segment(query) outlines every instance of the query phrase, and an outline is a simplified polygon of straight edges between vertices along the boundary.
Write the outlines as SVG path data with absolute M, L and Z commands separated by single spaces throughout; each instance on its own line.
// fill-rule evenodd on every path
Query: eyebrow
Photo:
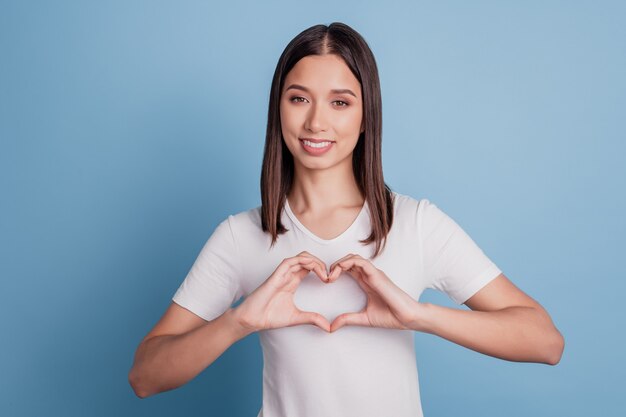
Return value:
M 357 97 L 355 93 L 352 90 L 348 89 L 333 89 L 332 88 L 331 93 L 336 94 L 349 94 L 355 97 L 356 98 Z M 310 92 L 309 89 L 301 85 L 297 84 L 291 84 L 290 86 L 285 89 L 285 92 L 290 89 L 296 89 L 311 93 Z

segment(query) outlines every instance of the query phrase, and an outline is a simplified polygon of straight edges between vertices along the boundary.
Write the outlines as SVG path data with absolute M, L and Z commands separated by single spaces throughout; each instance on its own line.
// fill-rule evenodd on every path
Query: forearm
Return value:
M 135 356 L 135 362 L 129 374 L 129 380 L 136 394 L 142 398 L 179 387 L 193 378 L 212 363 L 226 350 L 237 341 L 246 336 L 249 332 L 241 328 L 233 314 L 233 310 L 229 309 L 219 317 L 185 334 L 157 336 L 147 340 L 140 345 Z
M 493 311 L 478 311 L 454 309 L 427 303 L 418 303 L 419 313 L 415 325 L 415 330 L 434 334 L 455 343 L 481 353 L 507 360 L 523 362 L 537 362 L 555 365 L 560 359 L 563 349 L 563 338 L 546 313 L 538 308 L 526 307 L 511 307 Z

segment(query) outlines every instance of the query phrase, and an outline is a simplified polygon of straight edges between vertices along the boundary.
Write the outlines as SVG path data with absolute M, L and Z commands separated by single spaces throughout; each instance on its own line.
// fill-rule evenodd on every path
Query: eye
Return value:
M 289 98 L 290 103 L 291 102 L 298 103 L 306 101 L 306 99 L 302 97 L 296 96 Z
M 350 104 L 346 102 L 341 100 L 337 100 L 333 102 L 336 103 L 341 103 L 337 105 L 339 106 L 337 107 L 346 107 Z

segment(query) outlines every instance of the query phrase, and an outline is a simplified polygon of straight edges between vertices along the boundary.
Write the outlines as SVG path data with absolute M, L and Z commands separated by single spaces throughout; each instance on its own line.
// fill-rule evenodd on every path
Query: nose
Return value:
M 306 122 L 304 128 L 312 132 L 325 131 L 327 128 L 327 123 L 325 111 L 322 106 L 323 106 L 323 102 L 315 104 L 311 106 L 308 112 Z

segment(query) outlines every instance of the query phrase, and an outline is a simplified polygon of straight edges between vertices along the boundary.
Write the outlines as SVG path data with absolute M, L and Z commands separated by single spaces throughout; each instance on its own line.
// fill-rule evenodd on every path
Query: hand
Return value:
M 234 310 L 235 315 L 242 326 L 252 332 L 260 330 L 293 326 L 303 324 L 313 324 L 326 331 L 330 331 L 330 325 L 324 316 L 318 313 L 301 311 L 295 305 L 293 299 L 295 292 L 305 276 L 314 271 L 323 282 L 328 282 L 328 276 L 325 265 L 321 260 L 307 252 L 302 252 L 296 256 L 284 259 L 268 279 L 256 289 L 238 306 Z
M 337 280 L 343 270 L 352 276 L 367 295 L 367 304 L 361 312 L 345 313 L 337 316 L 331 324 L 330 331 L 333 332 L 346 325 L 353 325 L 406 330 L 411 330 L 415 328 L 415 318 L 420 304 L 392 282 L 382 271 L 378 269 L 368 260 L 358 255 L 350 254 L 332 264 L 330 268 L 329 283 Z

